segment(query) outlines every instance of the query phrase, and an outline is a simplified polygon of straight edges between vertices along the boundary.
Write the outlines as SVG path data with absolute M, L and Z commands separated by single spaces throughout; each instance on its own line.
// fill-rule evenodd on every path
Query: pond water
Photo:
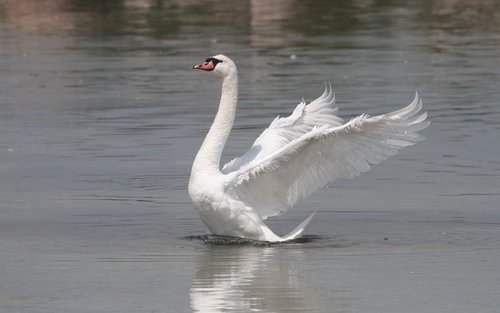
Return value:
M 5 312 L 431 312 L 499 312 L 500 251 L 500 9 L 497 1 L 331 1 L 263 0 L 241 1 L 80 1 L 76 0 L 18 1 L 0 1 L 0 311 Z M 220 51 L 232 57 L 239 66 L 240 98 L 235 127 L 224 154 L 225 162 L 244 152 L 277 114 L 289 114 L 302 98 L 310 101 L 322 93 L 324 81 L 332 82 L 342 117 L 389 112 L 409 103 L 417 90 L 433 124 L 422 133 L 428 139 L 406 150 L 356 179 L 336 182 L 268 223 L 278 233 L 286 233 L 313 211 L 319 210 L 302 241 L 283 244 L 255 244 L 210 236 L 191 204 L 186 190 L 192 161 L 215 114 L 221 82 L 208 73 L 191 70 L 191 66 Z

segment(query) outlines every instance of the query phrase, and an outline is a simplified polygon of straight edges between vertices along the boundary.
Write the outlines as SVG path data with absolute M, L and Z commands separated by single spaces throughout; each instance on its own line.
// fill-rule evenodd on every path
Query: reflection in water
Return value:
M 305 308 L 315 312 L 321 303 L 312 292 L 307 293 L 296 271 L 285 262 L 286 258 L 281 258 L 283 250 L 273 247 L 233 246 L 212 246 L 203 253 L 196 262 L 197 270 L 190 293 L 192 308 L 194 312 L 204 313 L 213 312 L 303 312 Z
M 0 19 L 5 21 L 18 33 L 53 35 L 60 34 L 100 36 L 138 35 L 156 37 L 164 37 L 181 32 L 183 27 L 198 26 L 208 26 L 214 37 L 220 36 L 235 41 L 241 41 L 241 36 L 249 35 L 250 45 L 257 47 L 281 47 L 296 41 L 297 34 L 315 36 L 352 33 L 364 28 L 377 29 L 385 29 L 404 20 L 418 19 L 427 27 L 438 29 L 461 29 L 473 27 L 495 28 L 499 26 L 499 7 L 497 0 L 480 0 L 476 1 L 456 0 L 423 1 L 415 3 L 392 1 L 383 2 L 364 0 L 351 1 L 279 0 L 272 1 L 258 0 L 239 1 L 201 0 L 123 0 L 111 1 L 89 0 L 55 0 L 49 1 L 27 0 L 5 0 L 0 3 Z
M 257 0 L 250 0 L 250 25 L 251 33 L 250 37 L 252 46 L 257 47 L 280 47 L 288 45 L 290 43 L 288 37 L 289 33 L 284 31 L 283 27 L 286 21 L 290 20 L 297 7 L 297 4 L 295 0 L 279 0 L 275 1 Z

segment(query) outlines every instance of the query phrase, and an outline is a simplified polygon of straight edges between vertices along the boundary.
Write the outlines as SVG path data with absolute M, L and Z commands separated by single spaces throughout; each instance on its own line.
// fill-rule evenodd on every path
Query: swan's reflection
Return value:
M 191 299 L 191 305 L 194 312 L 206 313 L 223 312 L 303 312 L 304 306 L 311 310 L 312 301 L 318 303 L 317 299 L 312 299 L 305 294 L 296 271 L 286 263 L 283 250 L 272 247 L 261 247 L 241 246 L 235 247 L 211 246 L 197 261 L 197 270 L 190 293 Z

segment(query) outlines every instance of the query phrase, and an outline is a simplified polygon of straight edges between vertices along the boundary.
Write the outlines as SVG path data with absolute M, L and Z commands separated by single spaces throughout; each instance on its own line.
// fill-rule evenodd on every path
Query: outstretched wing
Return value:
M 423 138 L 417 132 L 429 126 L 426 113 L 418 114 L 422 107 L 422 102 L 416 93 L 415 99 L 407 107 L 391 113 L 372 117 L 365 115 L 358 116 L 342 126 L 332 127 L 327 125 L 314 128 L 296 139 L 291 141 L 277 149 L 272 153 L 258 160 L 241 166 L 237 171 L 227 174 L 226 190 L 234 197 L 246 203 L 257 210 L 263 218 L 278 215 L 292 206 L 300 199 L 308 196 L 335 179 L 353 177 L 369 170 L 373 164 L 377 164 L 398 152 L 401 148 L 412 145 Z
M 243 166 L 260 163 L 262 159 L 274 153 L 294 140 L 309 132 L 315 127 L 325 125 L 332 127 L 340 126 L 344 123 L 343 119 L 337 116 L 338 110 L 335 106 L 335 97 L 332 90 L 331 85 L 325 85 L 325 90 L 322 95 L 315 100 L 308 104 L 303 101 L 299 103 L 291 115 L 283 118 L 276 117 L 270 125 L 256 140 L 250 149 L 240 157 L 236 158 L 223 166 L 222 173 L 226 174 L 238 170 Z

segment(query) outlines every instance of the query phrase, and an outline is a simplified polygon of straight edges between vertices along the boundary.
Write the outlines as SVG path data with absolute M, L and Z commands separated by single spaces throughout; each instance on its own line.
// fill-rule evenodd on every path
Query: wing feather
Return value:
M 286 117 L 276 117 L 269 126 L 256 140 L 248 151 L 240 157 L 234 159 L 223 166 L 222 171 L 225 174 L 235 171 L 246 165 L 257 163 L 264 158 L 272 154 L 277 150 L 285 146 L 310 131 L 315 127 L 323 125 L 329 125 L 332 127 L 343 125 L 344 120 L 337 116 L 338 110 L 335 106 L 335 97 L 330 85 L 325 85 L 325 89 L 322 95 L 307 105 L 304 100 L 298 104 L 291 115 Z
M 256 160 L 240 165 L 238 169 L 228 174 L 226 188 L 236 198 L 256 209 L 263 218 L 278 215 L 292 206 L 300 199 L 304 198 L 336 179 L 353 177 L 369 170 L 373 164 L 377 164 L 395 154 L 402 148 L 412 145 L 424 138 L 416 132 L 429 126 L 426 113 L 417 114 L 422 109 L 422 102 L 416 93 L 415 99 L 405 108 L 386 114 L 373 117 L 361 115 L 340 126 L 323 125 L 315 126 L 295 139 Z

